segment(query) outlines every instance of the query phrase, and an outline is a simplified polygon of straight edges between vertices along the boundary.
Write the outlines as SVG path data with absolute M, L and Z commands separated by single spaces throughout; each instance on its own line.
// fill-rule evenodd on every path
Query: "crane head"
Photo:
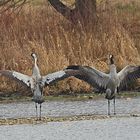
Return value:
M 37 59 L 37 55 L 35 53 L 31 53 L 31 55 L 33 59 Z

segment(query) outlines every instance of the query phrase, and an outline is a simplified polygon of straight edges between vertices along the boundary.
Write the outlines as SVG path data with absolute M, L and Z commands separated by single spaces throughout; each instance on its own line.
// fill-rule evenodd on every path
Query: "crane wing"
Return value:
M 129 65 L 125 67 L 118 73 L 118 76 L 120 80 L 120 86 L 121 88 L 125 86 L 130 82 L 137 79 L 138 78 L 140 78 L 140 66 L 133 66 Z
M 79 66 L 75 65 L 73 66 L 69 66 L 65 69 L 57 72 L 52 73 L 42 77 L 42 80 L 44 85 L 48 85 L 57 81 L 59 81 L 69 77 L 73 76 L 88 83 L 93 86 L 99 89 L 106 89 L 107 84 L 109 80 L 109 75 L 97 70 L 94 68 L 93 68 L 86 66 Z
M 88 83 L 94 87 L 98 88 L 99 89 L 106 89 L 107 84 L 109 80 L 109 75 L 98 70 L 94 68 L 92 68 L 88 66 L 77 66 L 73 65 L 75 66 L 69 66 L 65 69 L 68 70 L 78 71 L 77 72 L 77 74 L 73 76 Z
M 22 84 L 27 86 L 30 87 L 30 83 L 31 77 L 28 76 L 18 72 L 14 71 L 4 70 L 0 70 L 0 75 L 7 77 L 21 83 Z
M 42 77 L 43 86 L 44 85 L 48 85 L 58 81 L 62 80 L 71 76 L 73 76 L 77 73 L 76 72 L 72 70 L 73 71 L 68 71 L 63 70 L 59 71 L 56 72 L 52 73 L 51 73 L 47 75 Z

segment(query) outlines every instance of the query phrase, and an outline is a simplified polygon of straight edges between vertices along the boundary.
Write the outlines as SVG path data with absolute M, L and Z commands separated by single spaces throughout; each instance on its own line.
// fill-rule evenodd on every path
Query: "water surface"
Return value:
M 62 116 L 84 115 L 90 114 L 101 115 L 106 115 L 107 113 L 107 100 L 105 99 L 99 99 L 101 100 L 96 100 L 78 101 L 48 101 L 42 104 L 42 116 L 51 116 L 55 117 Z M 18 118 L 35 116 L 35 106 L 34 102 L 15 102 L 17 103 L 0 104 L 0 118 Z M 133 98 L 128 100 L 124 99 L 116 99 L 116 110 L 117 114 L 135 114 L 140 113 L 140 98 Z M 111 111 L 113 114 L 113 103 L 112 101 L 111 107 Z
M 64 122 L 53 122 L 46 124 L 28 125 L 18 125 L 8 126 L 10 125 L 4 126 L 0 126 L 0 139 L 3 140 L 139 140 L 140 138 L 140 131 L 139 133 L 140 127 L 140 117 L 136 118 L 132 117 L 128 118 L 112 118 L 100 120 L 90 120 L 78 121 L 68 122 L 70 121 Z

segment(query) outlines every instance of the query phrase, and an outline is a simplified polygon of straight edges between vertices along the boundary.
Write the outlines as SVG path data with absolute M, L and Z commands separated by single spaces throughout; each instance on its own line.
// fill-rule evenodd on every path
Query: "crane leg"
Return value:
M 116 115 L 115 103 L 116 101 L 115 100 L 115 96 L 113 101 L 114 103 L 114 115 Z
M 108 115 L 110 115 L 110 100 L 108 98 Z
M 42 105 L 40 103 L 40 115 L 39 120 L 41 120 L 41 109 Z
M 37 103 L 35 103 L 36 113 L 36 118 L 38 119 L 37 107 Z

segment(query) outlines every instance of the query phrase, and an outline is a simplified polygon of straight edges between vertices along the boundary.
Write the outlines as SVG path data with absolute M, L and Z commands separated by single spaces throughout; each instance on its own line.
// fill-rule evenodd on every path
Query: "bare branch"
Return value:
M 65 5 L 59 0 L 48 0 L 53 7 L 66 18 L 70 20 L 74 10 L 71 9 Z
M 70 8 L 64 4 L 59 0 L 48 0 L 53 7 L 61 14 L 67 19 L 73 23 L 76 24 L 80 22 L 80 23 L 85 24 L 89 23 L 89 21 L 95 21 L 96 15 L 96 0 L 75 0 L 75 8 L 73 9 Z

